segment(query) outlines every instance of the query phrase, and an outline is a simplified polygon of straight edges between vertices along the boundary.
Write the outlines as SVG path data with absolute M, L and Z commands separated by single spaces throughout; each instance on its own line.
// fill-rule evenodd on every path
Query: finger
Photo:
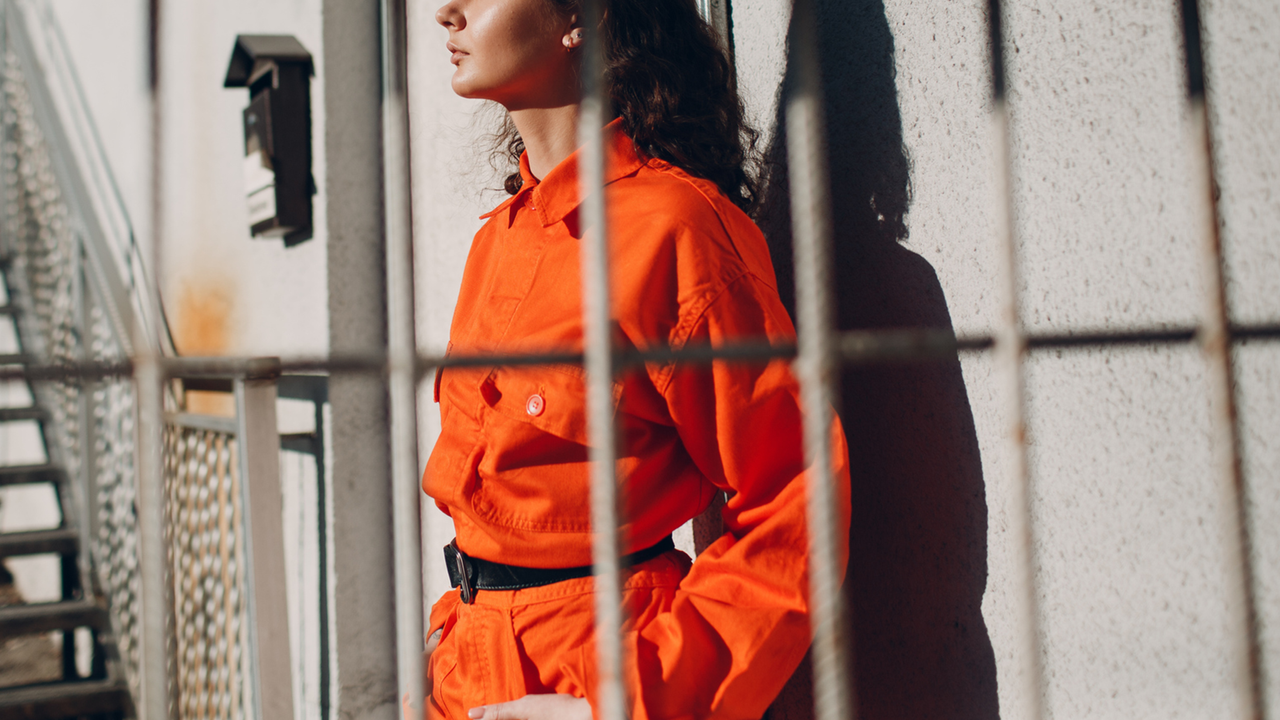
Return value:
M 472 720 L 533 720 L 541 716 L 531 711 L 536 711 L 536 705 L 531 708 L 528 700 L 529 696 L 525 696 L 516 700 L 473 708 L 468 711 L 468 717 Z

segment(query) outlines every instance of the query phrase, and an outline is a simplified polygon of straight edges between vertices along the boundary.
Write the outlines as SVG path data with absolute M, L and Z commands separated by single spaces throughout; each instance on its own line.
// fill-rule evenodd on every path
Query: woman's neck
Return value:
M 524 143 L 530 170 L 535 178 L 541 179 L 578 148 L 577 136 L 579 104 L 573 103 L 557 107 L 530 108 L 510 111 L 510 115 Z

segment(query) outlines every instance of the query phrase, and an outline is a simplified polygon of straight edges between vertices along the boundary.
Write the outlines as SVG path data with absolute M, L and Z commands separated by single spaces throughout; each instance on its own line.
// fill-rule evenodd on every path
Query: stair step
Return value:
M 109 680 L 92 680 L 55 683 L 0 689 L 0 716 L 8 720 L 52 720 L 102 714 L 120 713 L 125 710 L 127 690 L 121 682 Z
M 0 366 L 9 365 L 25 365 L 30 364 L 34 361 L 31 356 L 24 354 L 0 354 Z
M 49 415 L 48 411 L 38 407 L 5 407 L 0 409 L 0 422 L 8 422 L 30 420 L 44 421 L 49 419 Z
M 49 464 L 28 465 L 0 466 L 0 486 L 46 482 L 53 483 L 63 483 L 66 478 L 65 472 L 60 466 Z
M 0 637 L 9 637 L 85 627 L 101 630 L 107 627 L 107 614 L 105 608 L 91 600 L 73 600 L 69 601 L 18 605 L 0 606 Z
M 79 536 L 76 530 L 62 528 L 60 529 L 9 533 L 0 534 L 0 558 L 42 554 L 54 554 L 65 555 L 78 552 Z
M 0 315 L 16 315 L 20 313 L 20 311 L 16 306 L 9 304 L 0 305 Z

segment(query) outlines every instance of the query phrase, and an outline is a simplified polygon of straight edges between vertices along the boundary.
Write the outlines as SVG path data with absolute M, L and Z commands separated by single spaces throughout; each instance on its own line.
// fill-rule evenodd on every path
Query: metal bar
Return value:
M 1006 91 L 1003 8 L 1000 0 L 988 0 L 988 19 L 992 89 L 992 109 L 998 206 L 1000 292 L 1003 296 L 1002 314 L 995 338 L 998 367 L 1003 376 L 1007 418 L 1006 449 L 1010 457 L 1008 526 L 1016 568 L 1014 578 L 1015 623 L 1020 635 L 1020 648 L 1026 659 L 1019 671 L 1018 684 L 1025 706 L 1013 711 L 1014 715 L 1032 720 L 1043 718 L 1044 681 L 1041 657 L 1040 618 L 1036 592 L 1034 530 L 1032 520 L 1030 479 L 1026 445 L 1026 410 L 1023 366 L 1027 345 L 1020 318 L 1018 279 L 1018 264 L 1012 154 Z
M 727 55 L 732 60 L 733 50 L 730 40 L 729 0 L 697 0 L 698 9 L 703 18 L 717 33 Z
M 584 364 L 587 376 L 587 415 L 589 426 L 591 477 L 591 522 L 593 530 L 593 560 L 595 580 L 595 635 L 598 658 L 597 704 L 603 720 L 626 720 L 628 703 L 622 677 L 622 634 L 623 614 L 621 588 L 619 520 L 615 459 L 617 455 L 612 388 L 614 373 L 611 327 L 611 304 L 604 178 L 606 161 L 603 129 L 609 114 L 604 79 L 604 42 L 601 36 L 605 0 L 583 0 L 581 18 L 584 35 L 581 73 L 583 92 L 579 115 L 580 179 L 585 236 L 581 246 L 581 259 L 584 337 Z
M 327 400 L 328 388 L 327 377 L 322 393 L 314 396 L 314 422 L 317 450 L 315 454 L 316 476 L 317 537 L 319 650 L 319 700 L 320 720 L 331 720 L 331 674 L 332 648 L 330 638 L 329 595 L 329 572 L 328 531 L 329 523 L 326 445 L 326 431 L 324 423 L 324 405 Z
M 906 329 L 894 330 L 848 331 L 835 334 L 834 357 L 846 365 L 895 361 L 924 361 L 945 359 L 957 353 L 991 351 L 996 345 L 995 337 L 982 335 L 956 337 L 946 330 Z M 649 363 L 708 364 L 717 361 L 756 363 L 796 357 L 795 345 L 748 341 L 723 345 L 614 351 L 614 367 L 619 370 Z M 1025 351 L 1121 346 L 1172 345 L 1199 342 L 1198 328 L 1024 334 Z M 0 357 L 0 380 L 96 380 L 134 375 L 134 363 L 130 361 L 38 364 L 29 356 Z M 236 377 L 255 377 L 262 371 L 260 358 L 219 357 L 215 358 L 170 358 L 161 360 L 164 377 L 215 381 L 206 386 L 188 388 L 225 390 Z M 562 365 L 583 366 L 582 352 L 548 352 L 529 354 L 417 356 L 417 379 L 436 367 L 468 367 Z M 373 353 L 365 355 L 334 354 L 330 360 L 322 357 L 295 357 L 278 360 L 282 373 L 390 374 L 387 356 Z M 1232 342 L 1280 340 L 1280 325 L 1233 325 L 1227 335 Z
M 142 618 L 142 643 L 140 663 L 141 698 L 140 717 L 146 720 L 177 717 L 176 640 L 172 585 L 169 581 L 163 464 L 163 426 L 162 369 L 158 345 L 151 343 L 154 328 L 144 327 L 145 320 L 158 318 L 158 277 L 162 262 L 163 214 L 163 123 L 160 75 L 162 0 L 149 0 L 149 62 L 151 194 L 152 272 L 148 275 L 143 302 L 152 306 L 134 322 L 135 380 L 139 417 L 138 440 L 138 476 L 136 502 L 139 529 Z
M 1225 286 L 1219 212 L 1215 195 L 1213 141 L 1206 105 L 1206 89 L 1200 15 L 1197 0 L 1182 0 L 1183 41 L 1187 68 L 1188 136 L 1194 193 L 1193 204 L 1201 250 L 1200 261 L 1204 294 L 1199 335 L 1210 386 L 1212 449 L 1217 479 L 1219 518 L 1224 550 L 1224 586 L 1231 625 L 1232 677 L 1241 705 L 1241 715 L 1255 720 L 1265 720 L 1268 714 L 1257 600 L 1258 590 L 1253 558 L 1248 499 L 1241 458 L 1232 345 L 1228 337 L 1230 312 Z
M 421 517 L 421 495 L 418 472 L 416 410 L 417 389 L 411 216 L 406 51 L 406 8 L 403 0 L 381 0 L 383 164 L 384 182 L 389 381 L 391 433 L 391 472 L 393 521 L 398 698 L 405 716 L 420 717 L 423 713 L 424 676 L 422 664 L 424 647 L 424 619 Z
M 0 172 L 0 198 L 5 199 L 0 204 L 0 267 L 11 259 L 13 252 L 14 239 L 17 235 L 17 223 L 9 211 L 11 192 L 9 180 L 10 172 Z M 7 72 L 8 66 L 8 55 L 11 45 L 9 34 L 14 12 L 11 8 L 11 0 L 3 0 L 0 4 L 0 67 Z M 10 142 L 6 132 L 7 124 L 0 124 L 0 162 L 8 163 L 10 154 L 15 155 L 14 162 L 16 166 L 16 144 Z M 7 114 L 11 111 L 7 92 L 0 88 L 0 112 Z M 6 283 L 5 292 L 5 303 L 12 303 Z M 6 304 L 6 308 L 11 312 L 14 306 Z M 0 283 L 4 283 L 3 274 L 0 272 Z
M 280 444 L 277 425 L 275 379 L 252 379 L 235 381 L 237 450 L 243 502 L 246 574 L 249 582 L 247 602 L 255 717 L 261 720 L 294 717 L 287 596 L 283 579 L 286 575 L 282 521 L 283 506 L 279 466 Z
M 790 64 L 797 70 L 797 86 L 786 102 L 786 123 L 796 277 L 797 349 L 796 369 L 804 408 L 804 444 L 808 467 L 807 480 L 810 598 L 815 715 L 818 720 L 845 720 L 855 716 L 854 693 L 847 670 L 848 641 L 844 619 L 837 546 L 848 539 L 837 536 L 835 481 L 831 461 L 831 431 L 835 377 L 834 348 L 831 317 L 831 215 L 826 157 L 826 139 L 816 13 L 812 0 L 797 0 L 793 9 Z

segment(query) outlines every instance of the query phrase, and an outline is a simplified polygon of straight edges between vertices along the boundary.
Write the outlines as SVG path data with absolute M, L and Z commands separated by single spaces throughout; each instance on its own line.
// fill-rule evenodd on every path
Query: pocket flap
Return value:
M 491 381 L 497 391 L 492 407 L 504 415 L 532 425 L 542 431 L 585 446 L 589 438 L 586 410 L 586 379 L 583 370 L 577 367 L 556 365 L 539 367 L 497 368 L 491 376 Z M 622 383 L 615 380 L 612 385 L 613 409 L 615 416 L 621 399 Z

